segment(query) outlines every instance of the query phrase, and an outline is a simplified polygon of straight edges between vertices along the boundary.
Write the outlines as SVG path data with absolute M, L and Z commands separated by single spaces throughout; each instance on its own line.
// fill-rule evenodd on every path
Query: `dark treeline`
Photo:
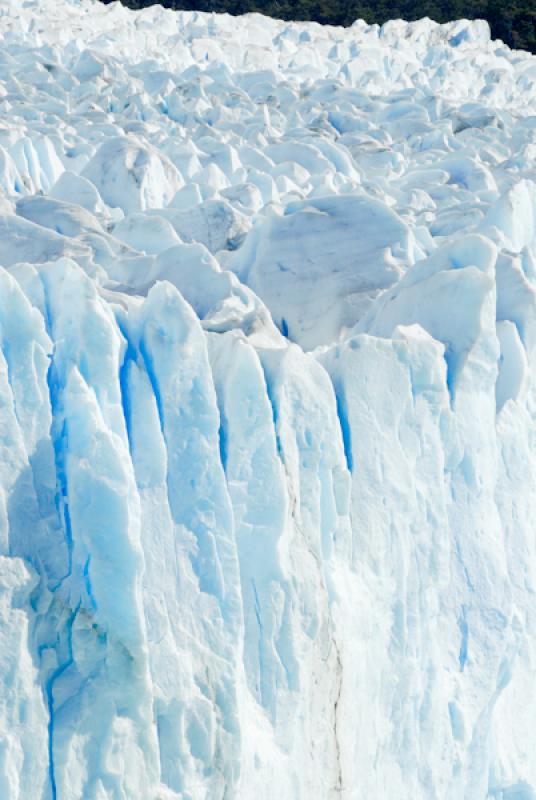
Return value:
M 501 39 L 511 46 L 536 52 L 536 0 L 456 0 L 300 0 L 292 2 L 288 0 L 159 0 L 163 6 L 170 8 L 223 12 L 237 15 L 249 12 L 258 12 L 285 20 L 314 20 L 322 23 L 347 26 L 359 17 L 370 23 L 383 23 L 388 20 L 401 18 L 410 21 L 427 16 L 439 22 L 445 22 L 461 18 L 481 18 L 489 21 L 493 37 Z M 156 0 L 121 0 L 131 8 L 139 8 L 154 4 Z

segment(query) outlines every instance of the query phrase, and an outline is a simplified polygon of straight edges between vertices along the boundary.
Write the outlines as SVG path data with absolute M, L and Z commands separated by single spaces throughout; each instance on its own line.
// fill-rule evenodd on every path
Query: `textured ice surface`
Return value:
M 71 0 L 3 1 L 0 12 L 0 798 L 12 800 L 536 800 L 536 436 L 536 59 L 491 40 L 485 22 L 356 24 L 344 29 L 149 8 L 141 12 Z

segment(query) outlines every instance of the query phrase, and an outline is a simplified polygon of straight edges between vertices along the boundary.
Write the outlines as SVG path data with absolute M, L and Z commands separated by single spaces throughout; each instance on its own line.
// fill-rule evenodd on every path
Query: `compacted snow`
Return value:
M 536 385 L 536 58 L 491 41 L 486 23 L 393 23 L 344 29 L 149 8 L 141 12 L 76 0 L 3 0 L 0 11 L 0 798 L 7 800 L 530 800 L 536 799 Z

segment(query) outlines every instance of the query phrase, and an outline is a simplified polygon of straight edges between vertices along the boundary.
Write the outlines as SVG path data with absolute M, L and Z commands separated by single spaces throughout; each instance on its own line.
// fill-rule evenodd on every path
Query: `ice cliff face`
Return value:
M 348 30 L 244 18 L 71 2 L 13 2 L 0 8 L 0 488 L 0 797 L 4 800 L 435 800 L 533 800 L 536 796 L 536 538 L 536 390 L 536 60 L 490 40 L 485 23 L 390 23 L 381 29 L 358 23 Z

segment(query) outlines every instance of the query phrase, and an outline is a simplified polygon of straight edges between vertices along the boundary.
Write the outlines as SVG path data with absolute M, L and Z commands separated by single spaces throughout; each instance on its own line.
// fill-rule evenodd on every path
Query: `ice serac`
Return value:
M 68 0 L 19 3 L 5 0 L 0 17 L 0 97 L 5 114 L 0 130 L 0 798 L 16 800 L 535 800 L 536 518 L 535 358 L 536 336 L 536 61 L 491 39 L 485 22 L 390 22 L 380 28 L 358 21 L 348 29 L 221 15 Z

